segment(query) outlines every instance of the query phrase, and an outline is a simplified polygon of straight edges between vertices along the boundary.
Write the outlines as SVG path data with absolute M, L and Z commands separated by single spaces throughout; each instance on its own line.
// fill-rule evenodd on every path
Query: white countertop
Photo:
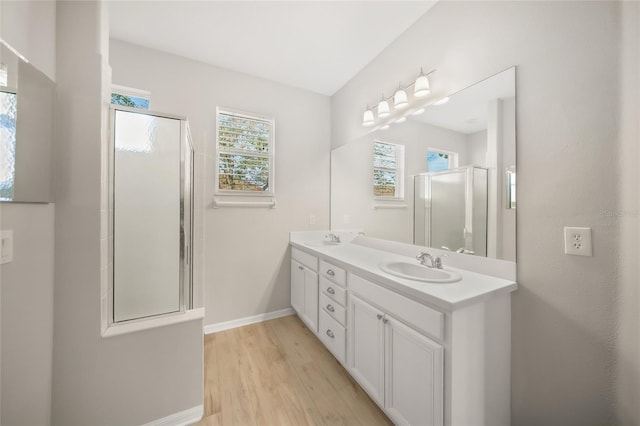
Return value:
M 414 299 L 451 311 L 476 303 L 499 294 L 509 293 L 517 289 L 516 282 L 453 267 L 447 265 L 444 258 L 444 270 L 450 270 L 458 273 L 463 277 L 460 281 L 452 283 L 430 283 L 400 278 L 382 271 L 379 267 L 379 263 L 392 261 L 417 262 L 415 258 L 368 247 L 358 244 L 348 242 L 333 246 L 310 246 L 301 241 L 291 241 L 291 245 L 295 247 L 353 272 L 362 277 Z

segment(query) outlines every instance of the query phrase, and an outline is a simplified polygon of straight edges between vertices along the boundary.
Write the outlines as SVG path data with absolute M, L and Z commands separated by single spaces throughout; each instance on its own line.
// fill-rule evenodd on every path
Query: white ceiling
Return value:
M 436 1 L 413 0 L 409 1 L 163 1 L 112 1 L 110 5 L 110 31 L 113 38 L 175 54 L 214 65 L 331 96 L 353 77 L 393 41 L 434 5 Z
M 475 84 L 450 96 L 450 101 L 442 105 L 434 105 L 427 107 L 423 114 L 409 117 L 410 119 L 467 134 L 473 133 L 487 129 L 489 102 L 496 99 L 509 99 L 515 97 L 514 69 L 509 69 Z

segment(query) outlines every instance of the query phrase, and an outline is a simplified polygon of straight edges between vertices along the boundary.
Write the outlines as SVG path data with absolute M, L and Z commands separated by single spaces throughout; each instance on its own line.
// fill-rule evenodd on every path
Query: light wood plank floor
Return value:
M 362 425 L 371 426 L 392 424 L 384 414 L 297 316 L 293 315 L 205 336 L 205 385 L 204 418 L 197 426 L 211 426 L 215 425 L 234 426 L 254 425 L 258 426 L 343 425 Z

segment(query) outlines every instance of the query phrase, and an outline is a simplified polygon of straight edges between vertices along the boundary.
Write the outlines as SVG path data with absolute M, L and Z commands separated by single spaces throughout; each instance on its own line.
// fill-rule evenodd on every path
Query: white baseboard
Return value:
M 201 420 L 204 414 L 204 405 L 200 405 L 183 411 L 169 415 L 163 418 L 155 420 L 142 426 L 188 426 Z
M 271 312 L 238 319 L 204 326 L 204 333 L 209 334 L 230 329 L 265 321 L 282 317 L 294 314 L 295 312 L 292 307 Z

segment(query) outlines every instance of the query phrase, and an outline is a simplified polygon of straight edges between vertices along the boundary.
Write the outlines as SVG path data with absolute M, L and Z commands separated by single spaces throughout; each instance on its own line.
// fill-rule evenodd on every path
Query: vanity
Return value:
M 424 251 L 438 257 L 445 253 L 439 250 L 341 232 L 341 243 L 331 241 L 318 232 L 291 232 L 291 304 L 302 320 L 395 424 L 428 425 L 497 426 L 510 424 L 510 293 L 517 289 L 512 263 L 494 259 L 490 266 L 479 263 L 473 256 L 451 253 L 435 276 L 407 278 L 420 273 L 420 268 L 431 269 L 414 258 Z

